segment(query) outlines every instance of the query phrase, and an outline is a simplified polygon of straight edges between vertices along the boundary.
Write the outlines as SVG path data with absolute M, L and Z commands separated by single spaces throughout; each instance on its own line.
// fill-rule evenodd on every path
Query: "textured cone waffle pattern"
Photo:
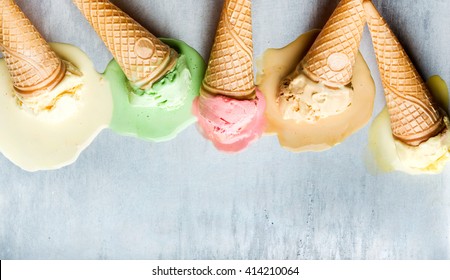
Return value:
M 386 97 L 387 104 L 390 116 L 393 135 L 398 139 L 409 145 L 416 146 L 441 132 L 445 126 L 443 119 L 443 113 L 433 101 L 428 89 L 400 43 L 387 24 L 370 1 L 366 1 L 364 4 L 367 14 L 369 29 L 371 33 L 374 47 Z
M 253 54 L 252 31 L 251 4 L 251 0 L 226 0 L 222 12 L 210 58 L 203 84 L 203 89 L 211 94 L 219 94 L 237 98 L 252 98 L 254 94 L 255 90 L 253 70 Z
M 147 88 L 163 76 L 174 67 L 178 56 L 176 52 L 153 35 L 129 16 L 107 0 L 72 0 L 84 15 L 104 42 L 115 58 L 130 81 L 141 88 Z
M 65 73 L 65 65 L 62 61 L 49 46 L 29 20 L 23 13 L 13 0 L 0 0 L 1 15 L 0 26 L 0 50 L 4 55 L 14 86 L 18 92 L 24 94 L 45 89 L 51 89 L 57 85 L 62 79 Z
M 329 86 L 334 87 L 344 86 L 350 84 L 353 76 L 353 68 L 359 48 L 365 22 L 365 16 L 362 4 L 362 0 L 342 0 L 326 24 L 302 62 L 303 70 L 309 77 L 315 81 L 320 81 Z

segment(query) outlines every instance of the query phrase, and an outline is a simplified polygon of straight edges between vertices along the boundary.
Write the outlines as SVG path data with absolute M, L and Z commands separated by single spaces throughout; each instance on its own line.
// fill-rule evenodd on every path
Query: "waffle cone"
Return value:
M 332 87 L 338 87 L 350 84 L 353 76 L 353 68 L 359 48 L 365 23 L 365 16 L 362 4 L 362 0 L 342 0 L 337 7 L 301 63 L 304 72 L 313 80 L 317 82 L 322 82 L 326 85 Z
M 253 69 L 253 52 L 252 31 L 251 4 L 251 0 L 226 0 L 222 11 L 208 65 L 202 87 L 205 92 L 215 95 L 219 94 L 239 99 L 253 98 L 255 93 L 255 89 Z
M 65 73 L 65 65 L 48 44 L 16 4 L 11 0 L 0 0 L 0 7 L 1 14 L 0 27 L 0 49 L 3 54 L 15 88 L 20 94 L 25 95 L 41 90 L 54 88 L 64 77 Z
M 386 101 L 390 116 L 392 129 L 394 137 L 409 145 L 416 146 L 441 132 L 446 127 L 443 118 L 444 114 L 434 102 L 430 93 L 424 82 L 408 56 L 396 37 L 385 21 L 378 12 L 371 1 L 365 1 L 364 6 L 367 15 L 367 19 L 372 38 L 385 93 Z
M 178 55 L 175 50 L 166 45 L 120 9 L 107 0 L 72 0 L 80 10 L 104 42 L 115 58 L 130 81 L 134 84 L 142 88 L 149 88 L 175 66 Z

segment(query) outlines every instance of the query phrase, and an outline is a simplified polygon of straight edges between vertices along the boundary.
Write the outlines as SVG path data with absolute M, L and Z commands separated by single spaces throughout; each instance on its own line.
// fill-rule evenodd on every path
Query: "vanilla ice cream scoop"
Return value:
M 0 139 L 0 153 L 26 171 L 51 170 L 65 166 L 75 161 L 79 155 L 92 141 L 99 132 L 109 124 L 112 116 L 112 100 L 109 86 L 95 70 L 93 64 L 82 51 L 69 45 L 59 44 L 49 45 L 13 0 L 0 0 L 0 50 L 4 55 L 4 59 L 0 59 L 0 129 L 3 133 Z
M 68 102 L 61 102 L 61 100 L 70 98 L 76 100 L 78 99 L 80 90 L 83 86 L 83 73 L 75 66 L 70 62 L 64 61 L 66 72 L 62 79 L 54 88 L 50 89 L 49 88 L 41 89 L 35 91 L 26 95 L 16 93 L 16 96 L 22 109 L 38 116 L 44 116 L 49 111 L 58 109 L 57 104 L 66 103 Z M 60 112 L 69 117 L 71 111 L 64 108 Z M 66 118 L 63 117 L 58 120 L 61 121 Z
M 341 113 L 348 109 L 352 102 L 353 93 L 353 89 L 348 86 L 342 86 L 338 88 L 332 88 L 327 86 L 322 82 L 313 82 L 301 69 L 287 77 L 282 83 L 280 89 L 280 93 L 278 98 L 279 108 L 284 120 L 305 121 L 313 123 L 321 119 Z
M 341 0 L 338 6 L 294 72 L 284 79 L 280 87 L 280 92 L 277 100 L 284 120 L 315 122 L 322 118 L 341 114 L 352 105 L 353 91 L 351 85 L 354 67 L 357 57 L 365 21 L 364 12 L 361 0 Z
M 39 110 L 35 106 L 48 107 L 54 100 L 48 94 L 63 80 L 66 73 L 66 64 L 58 56 L 33 25 L 15 2 L 11 0 L 3 0 L 0 5 L 1 18 L 0 33 L 0 51 L 4 56 L 6 64 L 16 95 L 22 104 L 27 106 L 27 102 L 30 98 L 30 109 L 34 111 Z
M 418 146 L 411 146 L 399 140 L 395 140 L 395 144 L 398 156 L 404 167 L 412 171 L 421 171 L 423 172 L 432 171 L 430 172 L 443 170 L 443 169 L 450 157 L 450 142 L 449 121 L 448 117 L 444 117 L 444 121 L 446 126 L 445 130 L 436 136 L 430 138 Z
M 437 174 L 442 172 L 450 158 L 450 145 L 449 118 L 445 115 L 443 118 L 444 126 L 444 130 L 440 133 L 430 138 L 416 146 L 410 145 L 395 137 L 394 137 L 390 123 L 390 116 L 388 108 L 386 107 L 375 119 L 369 131 L 369 145 L 376 164 L 380 170 L 388 172 L 391 171 L 399 171 L 411 174 Z M 427 83 L 434 98 L 436 98 L 442 101 L 441 106 L 447 108 L 449 102 L 444 98 L 448 97 L 448 89 L 445 82 L 438 76 L 434 76 L 429 79 Z
M 384 113 L 380 114 L 373 126 L 371 135 L 374 140 L 372 146 L 374 151 L 385 154 L 385 160 L 378 162 L 386 162 L 389 169 L 398 170 L 413 174 L 424 173 L 438 173 L 442 170 L 449 158 L 449 149 L 450 143 L 448 130 L 449 122 L 446 112 L 439 107 L 430 91 L 398 39 L 371 1 L 365 0 L 363 4 L 365 9 L 369 27 L 386 98 L 387 111 L 390 118 L 390 131 L 391 137 L 382 136 L 378 131 L 388 131 L 377 128 L 384 124 L 389 124 L 382 121 Z M 391 147 L 380 151 L 380 147 Z M 396 139 L 392 145 L 391 139 Z

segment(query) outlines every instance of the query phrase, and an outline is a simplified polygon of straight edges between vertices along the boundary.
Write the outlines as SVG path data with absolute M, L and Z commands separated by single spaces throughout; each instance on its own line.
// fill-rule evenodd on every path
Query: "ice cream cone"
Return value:
M 251 4 L 251 0 L 226 0 L 222 12 L 218 26 L 208 66 L 203 83 L 202 88 L 204 92 L 214 95 L 222 95 L 239 99 L 252 99 L 255 95 L 255 89 L 253 69 L 253 54 L 252 31 Z
M 438 134 L 446 127 L 443 118 L 444 114 L 434 102 L 430 93 L 424 82 L 396 37 L 385 21 L 378 12 L 372 2 L 365 0 L 364 5 L 380 72 L 386 97 L 387 105 L 390 115 L 392 130 L 394 137 L 411 146 L 417 146 L 421 143 Z
M 365 22 L 365 16 L 362 4 L 362 0 L 342 0 L 328 21 L 301 63 L 304 72 L 313 80 L 317 82 L 322 82 L 326 85 L 332 87 L 340 87 L 350 84 L 353 76 L 353 68 L 359 48 Z
M 0 24 L 0 50 L 4 55 L 14 86 L 18 93 L 24 96 L 35 92 L 41 90 L 54 88 L 64 77 L 65 73 L 65 65 L 48 44 L 16 4 L 11 0 L 0 0 L 0 9 L 1 13 Z
M 144 89 L 149 88 L 175 66 L 178 55 L 175 50 L 166 45 L 120 9 L 107 0 L 73 0 L 73 1 L 90 23 L 109 49 L 129 80 L 134 84 Z

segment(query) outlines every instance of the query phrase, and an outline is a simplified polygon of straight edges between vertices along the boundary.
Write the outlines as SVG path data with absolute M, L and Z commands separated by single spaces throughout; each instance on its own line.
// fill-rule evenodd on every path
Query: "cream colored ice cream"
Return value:
M 321 32 L 310 32 L 303 35 L 289 45 L 281 49 L 268 49 L 258 63 L 257 85 L 264 94 L 267 102 L 266 116 L 268 125 L 266 132 L 276 134 L 281 145 L 285 148 L 294 152 L 311 151 L 322 151 L 330 148 L 342 142 L 349 136 L 363 127 L 371 117 L 375 92 L 374 84 L 368 67 L 359 52 L 359 48 L 366 19 L 361 0 L 341 0 Z
M 278 101 L 280 86 L 286 76 L 295 71 L 299 58 L 303 58 L 316 38 L 318 31 L 311 31 L 301 36 L 287 46 L 281 49 L 268 49 L 258 61 L 258 67 L 257 84 L 260 90 L 264 93 L 267 104 L 265 114 L 267 121 L 267 134 L 276 134 L 281 145 L 285 148 L 294 152 L 313 151 L 322 151 L 328 149 L 340 143 L 367 124 L 372 115 L 375 93 L 375 86 L 368 67 L 360 53 L 356 57 L 351 83 L 353 87 L 354 94 L 349 108 L 338 114 L 319 119 L 315 122 L 286 120 L 281 113 Z
M 446 164 L 450 158 L 450 142 L 449 121 L 447 117 L 443 118 L 448 128 L 438 135 L 429 139 L 418 146 L 414 146 L 408 145 L 399 140 L 394 139 L 390 125 L 389 114 L 386 107 L 378 116 L 373 123 L 370 129 L 369 138 L 369 146 L 376 161 L 377 165 L 381 170 L 386 172 L 395 171 L 399 171 L 414 175 L 421 174 L 437 174 L 442 172 Z
M 417 146 L 408 145 L 401 141 L 394 138 L 390 124 L 390 118 L 387 106 L 377 117 L 371 126 L 369 133 L 369 146 L 379 168 L 383 171 L 400 171 L 411 174 L 437 174 L 442 172 L 446 164 L 450 158 L 450 145 L 449 118 L 445 116 L 444 120 L 446 128 L 443 132 L 431 138 Z M 429 79 L 427 85 L 436 100 L 442 100 L 440 106 L 448 108 L 448 90 L 444 81 L 439 76 L 435 76 Z
M 442 170 L 449 158 L 449 152 L 450 142 L 448 132 L 449 121 L 445 110 L 441 109 L 433 97 L 432 89 L 446 88 L 446 86 L 427 86 L 398 39 L 387 23 L 370 0 L 365 0 L 363 3 L 372 40 L 386 99 L 387 109 L 376 120 L 371 130 L 371 147 L 380 162 L 391 170 L 398 170 L 413 174 L 422 173 L 438 173 Z M 435 78 L 431 83 L 445 84 L 444 80 Z M 439 94 L 447 96 L 449 91 L 444 92 Z M 381 126 L 390 126 L 390 129 L 386 129 Z M 387 114 L 391 118 L 388 122 Z M 382 153 L 386 156 L 378 156 Z
M 446 127 L 445 131 L 431 138 L 417 146 L 411 146 L 406 144 L 399 140 L 395 140 L 395 144 L 398 156 L 405 168 L 411 172 L 417 171 L 430 172 L 442 170 L 446 163 L 450 157 L 450 145 L 449 120 L 446 116 L 444 120 Z
M 108 126 L 111 120 L 113 104 L 109 85 L 95 69 L 89 58 L 79 49 L 70 45 L 58 44 L 52 44 L 52 47 L 59 57 L 72 63 L 82 74 L 74 74 L 69 70 L 62 82 L 46 94 L 49 100 L 53 101 L 51 108 L 43 109 L 36 112 L 30 110 L 23 105 L 19 106 L 12 80 L 9 75 L 5 60 L 0 59 L 0 121 L 0 130 L 3 134 L 0 138 L 0 153 L 26 171 L 50 170 L 59 168 L 72 163 L 77 159 L 79 154 L 91 143 L 99 132 Z M 51 95 L 58 97 L 52 99 Z M 36 101 L 38 105 L 43 103 Z
M 289 76 L 282 82 L 278 99 L 280 111 L 284 120 L 293 120 L 297 122 L 305 121 L 314 123 L 321 119 L 342 113 L 350 107 L 352 103 L 353 93 L 353 89 L 347 86 L 342 86 L 338 88 L 331 88 L 327 86 L 322 82 L 317 82 L 313 81 L 300 69 Z
M 64 77 L 61 82 L 52 89 L 42 89 L 26 95 L 22 95 L 18 93 L 16 95 L 19 104 L 23 110 L 31 112 L 42 117 L 43 116 L 48 115 L 49 111 L 56 110 L 62 111 L 57 120 L 61 121 L 66 118 L 61 118 L 61 114 L 66 115 L 70 115 L 71 110 L 61 109 L 61 107 L 66 107 L 66 105 L 54 106 L 57 104 L 55 103 L 66 104 L 70 103 L 69 98 L 76 100 L 79 98 L 79 91 L 83 86 L 82 74 L 77 67 L 75 67 L 71 62 L 64 61 L 66 68 L 66 72 Z
M 78 156 L 92 141 L 98 133 L 110 123 L 112 115 L 112 99 L 109 86 L 95 70 L 91 60 L 80 50 L 73 46 L 61 44 L 49 45 L 13 0 L 0 0 L 0 51 L 4 57 L 0 62 L 0 153 L 24 170 L 31 171 L 56 169 L 74 162 Z
M 284 79 L 280 86 L 280 92 L 277 100 L 284 120 L 292 120 L 299 122 L 303 121 L 315 123 L 321 119 L 341 114 L 352 105 L 353 95 L 352 80 L 357 56 L 365 22 L 365 18 L 362 0 L 341 0 L 333 13 L 316 39 L 293 73 Z

